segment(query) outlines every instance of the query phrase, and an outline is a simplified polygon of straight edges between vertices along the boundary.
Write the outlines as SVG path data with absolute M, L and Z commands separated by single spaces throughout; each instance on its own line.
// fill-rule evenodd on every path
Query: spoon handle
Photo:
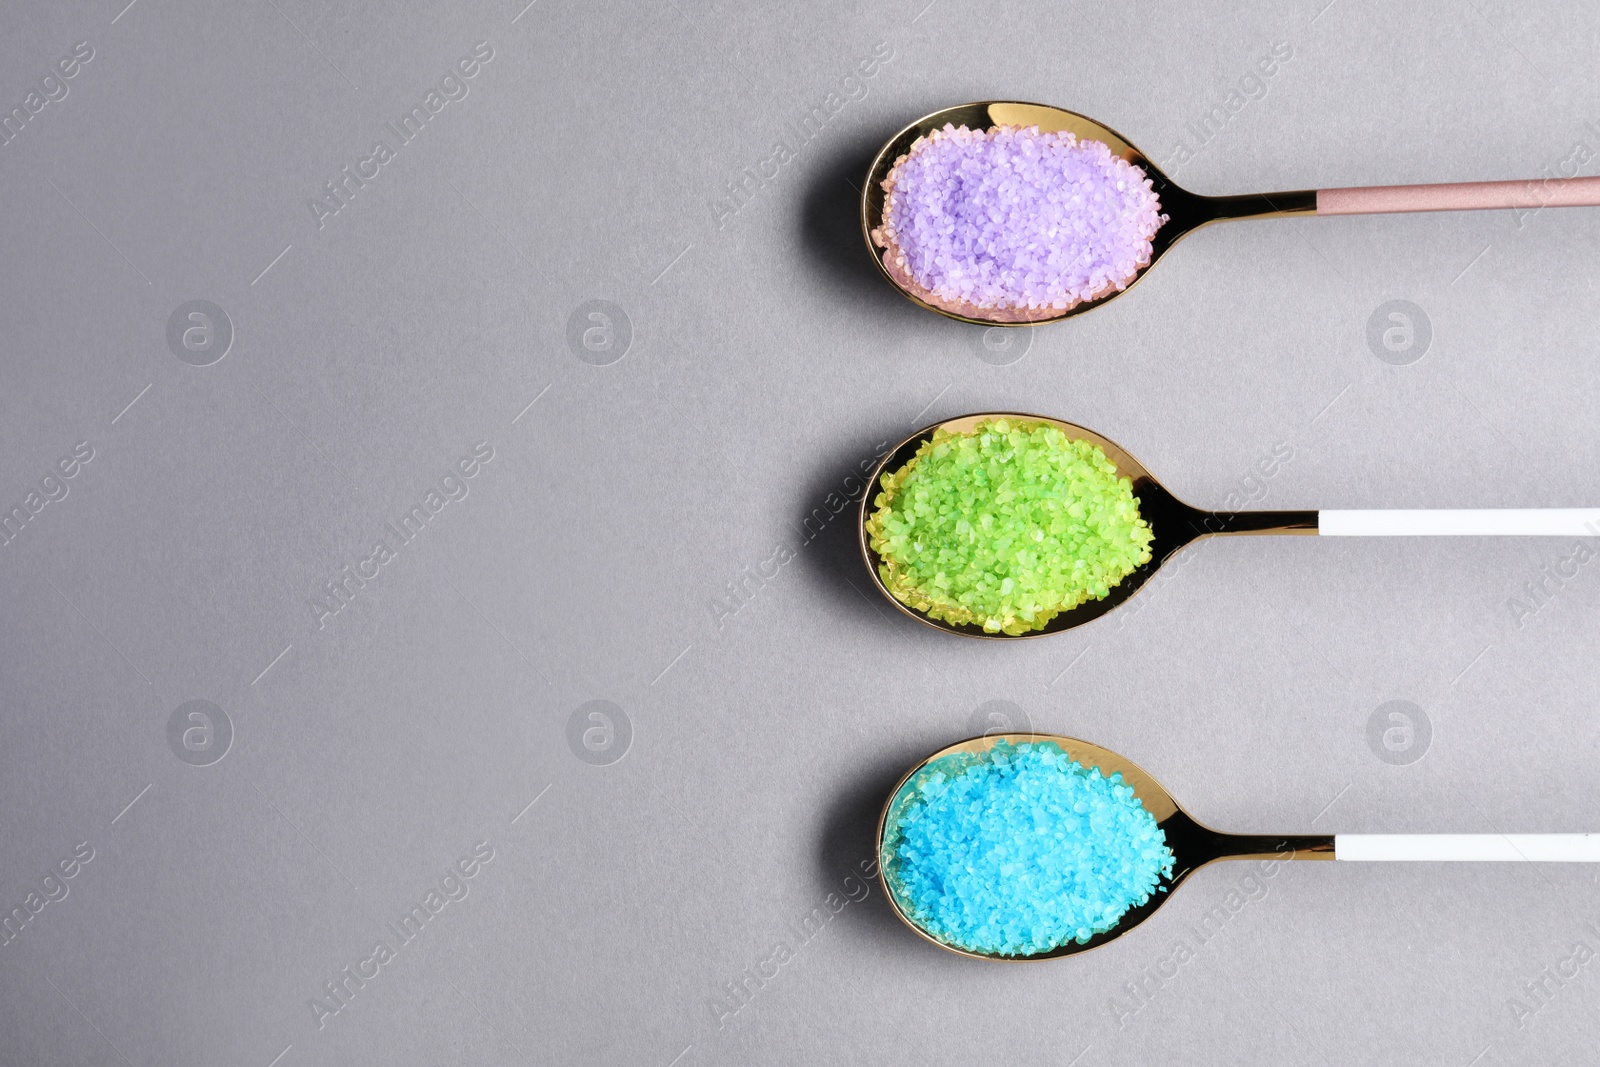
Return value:
M 1203 831 L 1213 835 L 1208 847 L 1195 847 L 1194 851 L 1205 853 L 1205 859 L 1250 860 L 1330 860 L 1335 858 L 1335 838 L 1330 835 L 1305 835 L 1273 836 L 1222 834 L 1211 831 Z M 1169 841 L 1175 835 L 1169 830 Z
M 1535 210 L 1543 207 L 1600 206 L 1600 176 L 1506 181 L 1344 188 L 1320 190 L 1316 192 L 1316 213 L 1320 215 L 1344 215 L 1492 209 Z
M 1559 862 L 1600 862 L 1600 834 L 1442 834 L 1350 835 L 1335 835 L 1335 856 L 1336 860 L 1457 862 L 1466 861 Z
M 1385 510 L 1323 510 L 1318 512 L 1317 531 L 1322 536 L 1500 536 L 1504 535 L 1586 537 L 1600 536 L 1600 509 L 1583 509 Z
M 1256 535 L 1265 534 L 1316 534 L 1318 530 L 1318 513 L 1314 511 L 1245 511 L 1230 513 L 1218 512 L 1204 513 L 1194 523 L 1195 531 L 1204 534 Z

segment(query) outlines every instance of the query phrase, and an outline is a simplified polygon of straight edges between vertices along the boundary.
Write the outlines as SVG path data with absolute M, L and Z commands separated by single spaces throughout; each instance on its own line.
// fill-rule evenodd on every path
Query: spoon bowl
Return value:
M 1092 621 L 1124 603 L 1143 587 L 1167 559 L 1194 540 L 1217 534 L 1266 533 L 1317 534 L 1316 511 L 1212 512 L 1190 506 L 1169 492 L 1138 460 L 1114 442 L 1082 426 L 1039 415 L 1016 413 L 979 413 L 939 422 L 922 428 L 888 452 L 873 471 L 862 496 L 857 526 L 859 543 L 867 569 L 879 592 L 908 616 L 934 628 L 968 637 L 998 639 L 1032 638 L 1061 632 Z M 1142 516 L 1153 532 L 1150 560 L 1110 589 L 1108 595 L 1060 612 L 1042 628 L 1015 635 L 987 631 L 977 624 L 955 624 L 917 612 L 894 597 L 881 576 L 880 568 L 892 567 L 872 548 L 866 522 L 876 508 L 877 487 L 884 473 L 901 469 L 939 429 L 968 434 L 982 421 L 1000 418 L 1051 425 L 1070 437 L 1096 445 L 1117 468 L 1118 474 L 1129 479 Z
M 880 814 L 875 845 L 880 883 L 894 913 L 923 938 L 947 950 L 973 958 L 1026 962 L 1062 957 L 1091 950 L 1117 938 L 1141 924 L 1171 898 L 1171 892 L 1200 867 L 1221 859 L 1334 859 L 1334 836 L 1272 836 L 1227 834 L 1212 829 L 1194 820 L 1150 774 L 1127 758 L 1107 749 L 1065 736 L 1027 733 L 1000 733 L 966 740 L 937 751 L 911 768 L 895 785 Z M 1072 941 L 1044 952 L 1012 956 L 979 953 L 941 939 L 923 928 L 904 910 L 893 889 L 885 843 L 888 826 L 910 798 L 904 794 L 907 783 L 927 764 L 952 756 L 983 757 L 1001 741 L 1016 745 L 1028 742 L 1055 742 L 1071 759 L 1108 777 L 1119 772 L 1161 829 L 1174 858 L 1172 872 L 1145 904 L 1129 909 L 1112 929 L 1095 934 L 1082 944 Z
M 869 249 L 881 272 L 901 293 L 920 306 L 958 320 L 982 325 L 1025 326 L 1064 319 L 1092 309 L 1126 292 L 1184 235 L 1210 223 L 1227 219 L 1317 214 L 1317 192 L 1300 191 L 1266 195 L 1211 197 L 1194 194 L 1177 185 L 1118 132 L 1083 115 L 1046 105 L 1008 101 L 988 101 L 961 105 L 934 112 L 908 125 L 886 143 L 869 166 L 861 204 L 862 230 Z M 915 140 L 948 125 L 982 132 L 999 126 L 1038 127 L 1042 133 L 1070 132 L 1080 140 L 1104 142 L 1113 155 L 1139 167 L 1147 175 L 1167 220 L 1154 236 L 1149 260 L 1123 289 L 1111 288 L 1065 309 L 984 309 L 971 305 L 946 304 L 920 291 L 886 258 L 886 249 L 872 235 L 882 225 L 886 195 L 883 186 L 898 159 L 909 152 Z

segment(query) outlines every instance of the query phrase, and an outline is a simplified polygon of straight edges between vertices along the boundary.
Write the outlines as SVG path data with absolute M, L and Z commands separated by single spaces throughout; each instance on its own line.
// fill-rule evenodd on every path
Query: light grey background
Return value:
M 1292 864 L 1247 895 L 1240 864 L 1206 869 L 1134 935 L 1085 957 L 1028 967 L 980 964 L 926 946 L 891 918 L 875 887 L 800 946 L 801 920 L 851 897 L 884 791 L 911 761 L 966 734 L 983 704 L 1010 700 L 1040 729 L 1083 736 L 1132 756 L 1214 826 L 1258 832 L 1600 831 L 1594 711 L 1597 571 L 1585 563 L 1519 610 L 1512 601 L 1575 550 L 1557 541 L 1243 539 L 1199 545 L 1119 613 L 1062 637 L 1000 645 L 951 639 L 901 618 L 871 592 L 843 514 L 807 541 L 805 518 L 852 490 L 855 466 L 922 423 L 979 409 L 1032 409 L 1090 425 L 1123 444 L 1191 502 L 1288 508 L 1566 506 L 1600 504 L 1600 425 L 1596 418 L 1600 210 L 1254 222 L 1199 233 L 1114 305 L 1035 333 L 1022 359 L 1003 365 L 976 330 L 915 309 L 876 276 L 856 230 L 857 185 L 874 148 L 910 119 L 953 102 L 1000 96 L 1064 105 L 1104 120 L 1164 161 L 1278 43 L 1293 54 L 1174 176 L 1200 193 L 1538 176 L 1586 146 L 1584 174 L 1600 171 L 1600 13 L 1561 3 L 1046 5 L 910 0 L 870 5 L 582 4 L 100 0 L 8 6 L 0 35 L 0 105 L 11 109 L 80 40 L 95 56 L 0 152 L 3 349 L 0 506 L 9 511 L 80 441 L 95 455 L 1 552 L 0 909 L 17 908 L 80 842 L 94 855 L 0 952 L 0 1061 L 18 1064 L 634 1063 L 1021 1062 L 1506 1063 L 1587 1058 L 1597 1039 L 1595 966 L 1560 964 L 1600 940 L 1600 894 L 1589 868 Z M 481 41 L 494 58 L 321 229 L 308 204 Z M 310 602 L 481 441 L 495 458 L 321 628 Z M 310 1004 L 481 841 L 495 858 L 334 1016 Z M 829 91 L 843 103 L 821 132 L 720 226 L 717 200 Z M 197 368 L 167 347 L 168 316 L 196 298 L 223 308 L 235 333 L 225 358 Z M 1406 366 L 1380 360 L 1367 345 L 1368 317 L 1389 300 L 1413 301 L 1431 324 L 1429 351 Z M 625 356 L 604 367 L 568 348 L 568 316 L 591 299 L 620 306 L 633 333 Z M 232 723 L 231 749 L 205 767 L 169 748 L 168 719 L 189 700 L 213 701 Z M 1409 763 L 1368 744 L 1373 711 L 1396 699 L 1423 709 L 1432 744 Z M 794 955 L 734 1013 L 725 985 L 759 970 L 781 940 Z M 622 709 L 632 736 L 620 761 L 602 720 L 568 720 L 595 699 Z M 844 81 L 877 46 L 892 56 L 870 79 Z M 1250 472 L 1276 448 L 1293 450 L 1268 479 Z

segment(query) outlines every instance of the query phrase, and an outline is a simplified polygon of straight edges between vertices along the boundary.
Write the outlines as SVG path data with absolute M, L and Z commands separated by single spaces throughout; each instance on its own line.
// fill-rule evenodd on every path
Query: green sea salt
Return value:
M 967 433 L 939 429 L 902 468 L 883 474 L 867 528 L 871 547 L 880 557 L 879 577 L 893 596 L 908 607 L 954 625 L 979 625 L 985 632 L 1018 635 L 1043 628 L 1058 614 L 1092 599 L 1100 599 L 1151 557 L 1152 529 L 1141 516 L 1131 485 L 1099 447 L 1043 422 L 1002 418 L 982 421 Z

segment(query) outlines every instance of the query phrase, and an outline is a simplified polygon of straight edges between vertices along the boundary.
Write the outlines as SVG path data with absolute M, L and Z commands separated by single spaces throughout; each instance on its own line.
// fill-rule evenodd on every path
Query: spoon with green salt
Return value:
M 1149 918 L 1190 874 L 1217 860 L 1254 860 L 1268 865 L 1287 860 L 1600 862 L 1600 833 L 1511 834 L 1244 835 L 1219 832 L 1196 821 L 1149 773 L 1118 753 L 1070 737 L 1022 733 L 983 736 L 944 748 L 915 765 L 892 790 L 878 822 L 876 854 L 886 898 L 898 917 L 938 947 L 976 958 L 1029 961 L 1080 953 L 1120 937 Z
M 921 428 L 884 456 L 871 476 L 859 512 L 859 546 L 878 590 L 911 618 L 951 633 L 982 638 L 1035 637 L 1073 628 L 1105 614 L 1129 599 L 1179 550 L 1200 538 L 1225 535 L 1287 534 L 1333 536 L 1593 536 L 1600 533 L 1600 508 L 1573 509 L 1208 511 L 1182 502 L 1121 446 L 1081 426 L 1037 415 L 982 412 Z

